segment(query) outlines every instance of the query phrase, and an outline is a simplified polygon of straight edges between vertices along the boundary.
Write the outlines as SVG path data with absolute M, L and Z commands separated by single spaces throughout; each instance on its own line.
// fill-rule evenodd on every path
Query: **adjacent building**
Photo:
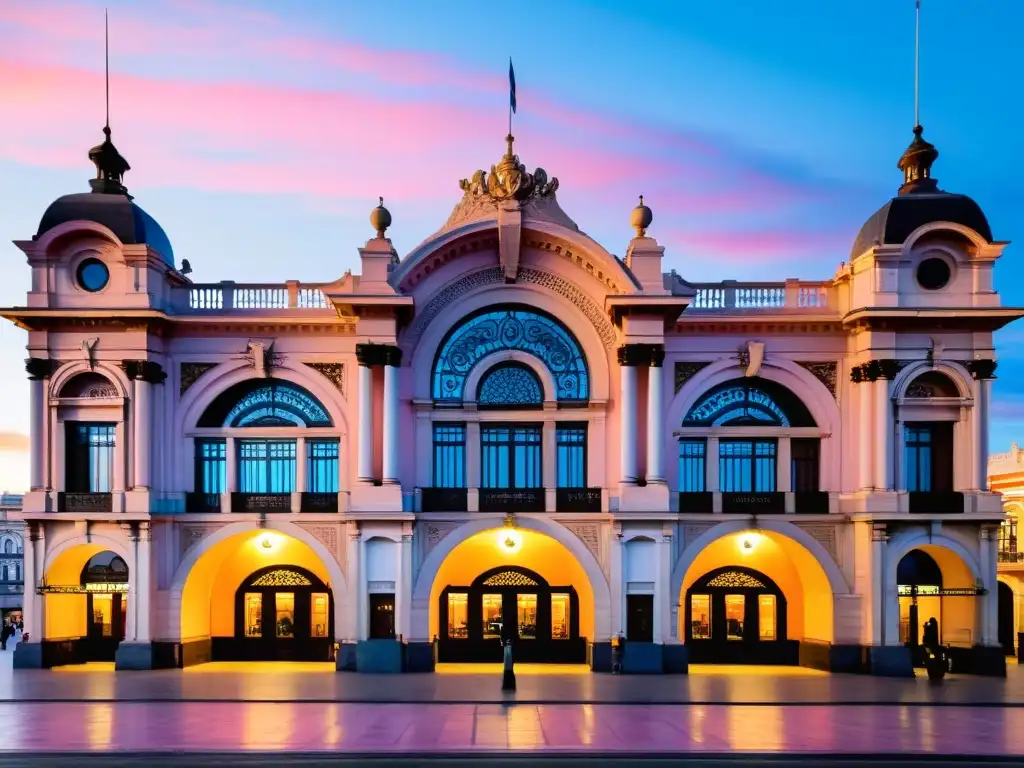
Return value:
M 22 495 L 5 493 L 0 493 L 0 618 L 5 621 L 21 621 L 24 580 L 24 539 L 23 535 L 24 525 L 20 520 L 12 520 L 8 518 L 9 513 L 21 511 Z
M 0 313 L 29 332 L 27 370 L 31 395 L 31 489 L 14 518 L 25 522 L 26 641 L 17 646 L 17 666 L 36 667 L 108 659 L 125 669 L 191 665 L 214 659 L 324 660 L 343 670 L 429 670 L 439 661 L 497 661 L 507 640 L 519 660 L 589 663 L 597 671 L 610 669 L 613 638 L 625 638 L 625 671 L 685 672 L 690 662 L 801 664 L 829 670 L 911 675 L 924 621 L 935 616 L 956 670 L 1005 674 L 998 629 L 997 568 L 1003 508 L 987 484 L 989 403 L 996 364 L 992 333 L 1024 313 L 1001 306 L 992 268 L 1004 249 L 974 200 L 940 190 L 930 172 L 938 153 L 918 129 L 899 163 L 904 183 L 851 237 L 851 255 L 827 281 L 689 283 L 684 261 L 657 243 L 654 212 L 640 199 L 622 258 L 587 236 L 558 202 L 559 180 L 520 162 L 511 135 L 496 164 L 461 181 L 448 221 L 408 253 L 398 254 L 387 235 L 393 219 L 382 203 L 371 212 L 372 235 L 358 251 L 359 270 L 310 284 L 193 283 L 167 235 L 123 186 L 128 164 L 111 142 L 110 130 L 90 155 L 97 168 L 90 192 L 60 196 L 20 242 L 33 280 L 25 303 Z

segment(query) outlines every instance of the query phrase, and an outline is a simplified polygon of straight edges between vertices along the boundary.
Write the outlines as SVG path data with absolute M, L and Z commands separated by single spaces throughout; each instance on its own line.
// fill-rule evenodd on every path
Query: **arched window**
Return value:
M 815 422 L 806 408 L 790 391 L 774 382 L 754 377 L 726 382 L 717 386 L 704 396 L 688 413 L 683 422 L 683 426 L 706 426 L 711 427 L 734 426 L 759 426 L 792 427 L 815 426 Z
M 953 380 L 942 371 L 926 370 L 911 381 L 905 391 L 899 412 L 903 425 L 903 438 L 902 484 L 910 493 L 949 494 L 954 490 L 955 461 L 954 456 L 954 426 L 960 415 L 960 392 Z M 962 511 L 962 503 L 955 500 L 939 501 L 933 496 L 928 499 L 929 509 L 937 502 L 952 505 L 951 511 Z M 917 506 L 919 497 L 911 496 L 911 511 Z
M 487 310 L 469 317 L 451 331 L 442 344 L 434 364 L 433 385 L 433 399 L 444 401 L 462 401 L 465 397 L 465 380 L 476 363 L 492 352 L 504 350 L 518 350 L 532 355 L 544 363 L 554 377 L 557 401 L 586 401 L 589 397 L 589 376 L 585 358 L 577 340 L 560 322 L 545 314 L 521 306 L 508 306 Z
M 119 396 L 118 390 L 112 382 L 101 374 L 93 372 L 85 372 L 74 376 L 64 384 L 60 391 L 60 398 L 115 398 Z
M 12 554 L 14 551 L 14 545 L 12 539 L 8 539 L 4 541 L 4 554 Z
M 937 371 L 927 371 L 914 379 L 907 388 L 905 397 L 913 399 L 940 398 L 959 398 L 960 394 L 954 382 L 946 375 Z
M 478 386 L 477 399 L 479 406 L 494 407 L 506 407 L 540 406 L 543 402 L 543 387 L 537 375 L 525 365 L 514 363 L 506 363 L 493 367 L 484 377 Z
M 702 495 L 688 497 L 688 502 L 710 511 L 708 492 L 723 491 L 723 511 L 784 512 L 785 508 L 784 492 L 795 492 L 797 512 L 828 512 L 828 497 L 820 491 L 820 440 L 817 436 L 791 435 L 787 430 L 814 427 L 816 423 L 806 406 L 787 388 L 773 381 L 756 377 L 744 377 L 723 382 L 704 394 L 685 416 L 682 426 L 692 431 L 679 441 L 679 492 Z M 717 456 L 708 454 L 708 440 L 692 432 L 702 433 L 717 435 Z M 709 461 L 717 467 L 717 485 L 711 488 L 707 483 Z M 780 473 L 779 458 L 785 460 L 788 452 L 789 473 Z M 753 501 L 746 494 L 758 494 Z
M 261 379 L 242 382 L 230 388 L 216 398 L 204 413 L 199 422 L 199 427 L 279 427 L 283 426 L 316 427 L 331 427 L 332 423 L 329 415 L 323 405 L 305 389 L 286 381 L 271 379 Z

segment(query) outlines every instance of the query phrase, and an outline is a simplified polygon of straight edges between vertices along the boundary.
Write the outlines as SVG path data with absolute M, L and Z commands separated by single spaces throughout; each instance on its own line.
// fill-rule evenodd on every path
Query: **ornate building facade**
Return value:
M 318 284 L 193 284 L 160 226 L 129 197 L 122 181 L 128 166 L 108 132 L 90 156 L 98 168 L 91 192 L 58 198 L 32 237 L 19 243 L 33 280 L 25 304 L 1 314 L 29 332 L 27 370 L 31 392 L 31 490 L 25 497 L 26 638 L 17 648 L 17 665 L 36 668 L 107 658 L 127 670 L 237 659 L 332 660 L 338 670 L 426 670 L 443 661 L 499 661 L 503 639 L 521 660 L 589 663 L 597 671 L 611 668 L 613 638 L 624 638 L 625 671 L 684 672 L 690 662 L 800 664 L 830 670 L 911 675 L 922 623 L 934 615 L 957 669 L 984 674 L 1006 673 L 997 631 L 996 566 L 1002 503 L 986 486 L 988 410 L 995 366 L 992 333 L 1023 313 L 1000 305 L 992 268 L 1004 248 L 971 198 L 938 190 L 930 172 L 937 153 L 918 131 L 900 161 L 904 185 L 859 231 L 848 261 L 827 281 L 695 284 L 670 268 L 643 201 L 632 213 L 633 234 L 621 259 L 582 232 L 557 201 L 558 180 L 521 164 L 510 137 L 500 162 L 460 183 L 462 196 L 442 228 L 403 256 L 392 247 L 384 202 L 370 214 L 374 235 L 359 249 L 360 271 Z
M 22 505 L 22 496 L 17 494 L 0 493 L 0 611 L 4 620 L 20 620 L 22 616 L 22 606 L 24 582 L 24 524 L 19 520 L 13 520 L 9 518 L 10 513 L 20 512 Z

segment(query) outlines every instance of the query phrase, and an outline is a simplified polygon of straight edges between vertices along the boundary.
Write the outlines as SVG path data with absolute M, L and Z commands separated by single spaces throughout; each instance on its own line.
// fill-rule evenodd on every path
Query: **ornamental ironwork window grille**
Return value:
M 432 392 L 435 400 L 462 402 L 465 398 L 465 380 L 478 361 L 495 351 L 516 350 L 528 353 L 539 359 L 551 372 L 555 385 L 555 396 L 558 401 L 586 401 L 590 395 L 588 367 L 581 348 L 574 336 L 555 319 L 530 309 L 513 306 L 489 310 L 470 317 L 452 330 L 442 345 L 434 364 Z
M 904 480 L 907 490 L 913 492 L 947 492 L 953 489 L 952 423 L 906 423 L 904 430 Z
M 759 492 L 767 493 L 776 491 L 776 458 L 777 448 L 775 440 L 755 440 L 751 441 L 735 440 L 721 440 L 719 444 L 719 472 L 720 488 L 722 492 L 741 493 Z
M 535 373 L 526 366 L 518 363 L 506 363 L 494 367 L 487 372 L 479 384 L 477 398 L 478 405 L 485 407 L 510 407 L 541 406 L 543 402 L 543 390 L 541 382 Z
M 766 588 L 764 583 L 747 573 L 736 571 L 726 571 L 716 575 L 706 582 L 705 587 L 746 588 L 753 588 L 762 589 Z
M 517 571 L 502 571 L 488 577 L 483 583 L 483 586 L 500 587 L 538 586 L 538 583 L 533 579 Z
M 112 487 L 115 457 L 115 442 L 116 426 L 111 423 L 93 423 L 67 422 L 66 431 L 67 444 L 66 449 L 66 491 L 73 493 L 109 493 Z
M 583 424 L 559 424 L 556 428 L 556 455 L 557 487 L 564 488 L 587 488 L 587 426 Z
M 810 492 L 816 492 L 820 490 L 820 440 L 816 438 L 793 438 L 791 442 L 791 468 L 792 490 L 799 493 Z
M 330 417 L 323 405 L 303 389 L 290 383 L 281 381 L 272 381 L 249 387 L 231 405 L 221 425 L 225 427 L 327 427 L 332 425 Z
M 296 443 L 292 440 L 239 440 L 238 445 L 238 458 L 239 468 L 238 475 L 239 491 L 243 493 L 257 494 L 274 493 L 292 493 L 295 489 L 296 461 Z
M 285 569 L 279 569 L 265 573 L 252 582 L 250 586 L 257 587 L 293 587 L 312 586 L 310 579 L 303 575 L 294 571 Z
M 698 440 L 681 440 L 679 444 L 679 491 L 685 493 L 705 492 L 706 488 L 706 440 L 700 439 Z
M 226 442 L 222 440 L 196 440 L 196 468 L 195 491 L 206 494 L 222 494 L 226 492 Z
M 482 488 L 542 488 L 542 434 L 540 425 L 510 425 L 506 426 L 487 426 L 481 428 Z
M 815 425 L 813 418 L 801 401 L 787 389 L 769 380 L 753 378 L 726 382 L 712 389 L 688 412 L 682 426 L 724 427 L 729 426 L 802 427 Z
M 465 463 L 466 429 L 464 424 L 436 423 L 433 432 L 433 486 L 445 488 L 465 488 Z
M 306 440 L 306 446 L 307 456 L 306 460 L 307 468 L 307 491 L 311 493 L 337 493 L 339 489 L 339 442 L 335 440 Z

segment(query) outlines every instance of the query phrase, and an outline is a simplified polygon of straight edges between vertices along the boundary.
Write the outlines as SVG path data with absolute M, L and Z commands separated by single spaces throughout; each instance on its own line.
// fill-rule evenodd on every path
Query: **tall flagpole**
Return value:
M 110 120 L 109 119 L 110 106 L 109 87 L 109 31 L 108 10 L 105 8 L 105 91 L 106 113 L 106 119 L 105 126 L 109 129 Z
M 914 81 L 914 95 L 915 127 L 920 125 L 919 83 L 920 41 L 920 18 L 921 0 L 916 0 L 915 31 L 915 58 Z

